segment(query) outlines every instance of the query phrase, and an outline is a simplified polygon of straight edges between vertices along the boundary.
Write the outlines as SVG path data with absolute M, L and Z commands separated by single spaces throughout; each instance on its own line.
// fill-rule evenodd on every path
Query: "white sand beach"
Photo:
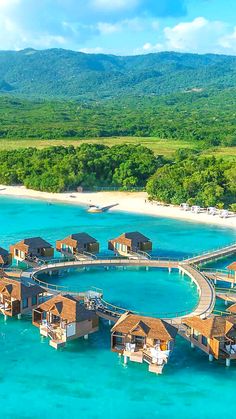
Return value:
M 162 217 L 172 218 L 176 219 L 209 224 L 213 224 L 225 227 L 236 228 L 236 216 L 231 216 L 228 218 L 222 219 L 217 215 L 213 216 L 203 212 L 196 214 L 189 211 L 183 211 L 177 206 L 166 206 L 148 202 L 146 192 L 90 192 L 85 192 L 81 193 L 77 192 L 63 193 L 53 193 L 43 192 L 27 189 L 23 186 L 10 186 L 0 185 L 0 196 L 9 196 L 17 198 L 28 198 L 44 200 L 50 202 L 54 201 L 87 206 L 90 205 L 106 206 L 114 204 L 119 204 L 109 211 L 124 211 Z

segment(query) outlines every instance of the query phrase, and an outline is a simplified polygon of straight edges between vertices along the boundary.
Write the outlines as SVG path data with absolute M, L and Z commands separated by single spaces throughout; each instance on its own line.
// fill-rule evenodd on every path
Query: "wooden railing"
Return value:
M 177 261 L 169 258 L 162 257 L 148 260 L 146 259 L 136 259 L 134 260 L 113 258 L 100 260 L 99 259 L 95 260 L 65 261 L 57 260 L 56 263 L 40 266 L 32 272 L 32 279 L 47 290 L 50 291 L 65 293 L 72 293 L 78 295 L 83 296 L 87 293 L 77 293 L 66 289 L 66 287 L 48 283 L 42 281 L 37 278 L 38 274 L 52 270 L 56 270 L 73 267 L 100 266 L 135 266 L 144 267 L 148 266 L 155 267 L 178 268 L 183 270 L 188 276 L 193 277 L 200 290 L 200 299 L 202 299 L 202 287 L 200 279 L 207 285 L 211 292 L 210 300 L 206 305 L 202 314 L 208 315 L 213 310 L 215 302 L 215 293 L 214 288 L 211 283 L 206 277 L 196 266 L 188 265 L 184 262 Z M 106 313 L 110 312 L 111 317 L 117 317 L 128 311 L 127 308 L 119 307 L 102 300 L 101 303 L 103 307 L 98 308 L 98 311 L 103 309 Z M 192 314 L 187 310 L 183 310 L 179 312 L 174 312 L 160 313 L 159 317 L 168 319 L 174 317 L 183 317 Z M 199 301 L 198 303 L 192 312 L 195 313 L 199 305 Z M 157 313 L 153 314 L 156 318 Z

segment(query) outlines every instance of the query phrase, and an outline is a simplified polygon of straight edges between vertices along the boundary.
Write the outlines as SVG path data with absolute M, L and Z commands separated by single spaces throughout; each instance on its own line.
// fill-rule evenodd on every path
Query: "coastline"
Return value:
M 43 200 L 50 202 L 58 202 L 79 205 L 83 205 L 87 206 L 91 204 L 103 206 L 106 206 L 114 204 L 120 204 L 109 211 L 122 211 L 154 216 L 168 218 L 179 220 L 216 225 L 236 229 L 236 216 L 223 219 L 216 215 L 214 216 L 203 213 L 196 214 L 189 211 L 183 211 L 177 206 L 171 206 L 158 205 L 154 203 L 146 202 L 147 198 L 147 192 L 85 192 L 81 193 L 77 192 L 55 193 L 44 192 L 27 189 L 23 186 L 12 186 L 0 185 L 0 196 L 6 196 L 14 198 L 27 198 Z

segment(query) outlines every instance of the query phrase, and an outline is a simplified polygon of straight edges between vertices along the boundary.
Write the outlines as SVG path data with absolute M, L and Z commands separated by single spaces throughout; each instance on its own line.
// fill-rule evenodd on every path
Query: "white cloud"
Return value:
M 187 22 L 182 22 L 172 27 L 165 27 L 162 34 L 159 37 L 159 42 L 155 43 L 146 42 L 143 47 L 135 51 L 135 53 L 147 53 L 167 50 L 168 51 L 203 53 L 233 53 L 236 49 L 236 27 L 234 33 L 229 33 L 229 29 L 228 25 L 220 21 L 210 21 L 203 17 L 196 17 L 193 21 Z
M 183 6 L 187 0 L 0 0 L 0 43 L 1 49 L 20 49 L 28 47 L 39 48 L 61 47 L 77 50 L 88 47 L 90 51 L 98 51 L 96 45 L 102 46 L 111 53 L 129 54 L 132 49 L 143 43 L 143 47 L 136 49 L 134 53 L 145 53 L 169 50 L 204 53 L 209 52 L 236 54 L 236 28 L 220 21 L 211 21 L 201 16 L 191 21 L 179 22 L 175 25 L 163 27 L 163 21 L 160 17 L 167 16 L 177 17 L 183 12 Z
M 223 49 L 224 49 L 226 53 L 229 51 L 231 52 L 229 53 L 236 53 L 236 27 L 234 27 L 234 29 L 232 33 L 226 35 L 221 38 L 220 38 L 219 42 Z
M 163 50 L 163 45 L 161 43 L 153 44 L 146 42 L 141 49 L 138 49 L 134 52 L 137 54 L 142 54 L 142 52 L 146 53 L 150 53 L 159 52 Z
M 102 34 L 107 35 L 120 31 L 122 28 L 121 24 L 119 23 L 114 24 L 103 22 L 99 22 L 97 25 L 97 27 L 98 31 Z
M 16 5 L 17 5 L 18 3 L 19 5 L 21 0 L 0 0 L 0 10 L 2 9 L 6 9 Z
M 180 23 L 173 27 L 165 27 L 164 32 L 167 48 L 170 49 L 182 51 L 209 52 L 211 50 L 216 49 L 218 42 L 219 35 L 225 31 L 225 26 L 222 22 L 216 21 L 210 21 L 202 17 L 198 17 L 191 22 Z
M 0 44 L 5 43 L 5 47 L 8 49 L 20 50 L 23 47 L 27 47 L 29 46 L 37 48 L 48 48 L 57 46 L 62 47 L 66 45 L 66 39 L 61 35 L 56 35 L 50 34 L 46 32 L 35 32 L 33 39 L 31 32 L 22 28 L 22 27 L 13 20 L 5 16 L 0 14 L 0 24 L 1 28 L 0 35 Z
M 82 48 L 78 51 L 85 53 L 92 54 L 99 54 L 104 53 L 104 49 L 100 47 L 95 47 L 93 48 Z
M 144 18 L 146 19 L 140 18 L 136 18 L 132 19 L 126 19 L 115 23 L 99 22 L 96 26 L 101 35 L 108 35 L 117 32 L 121 32 L 125 33 L 125 31 L 128 31 L 132 33 L 135 32 L 141 32 L 146 30 L 150 30 L 157 31 L 159 28 L 159 21 L 152 19 Z

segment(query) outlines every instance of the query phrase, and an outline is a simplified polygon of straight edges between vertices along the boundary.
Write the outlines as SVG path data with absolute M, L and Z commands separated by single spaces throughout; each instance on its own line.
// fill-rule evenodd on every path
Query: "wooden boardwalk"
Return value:
M 191 278 L 196 285 L 198 289 L 199 295 L 199 299 L 197 307 L 190 313 L 183 317 L 201 316 L 203 318 L 208 317 L 212 312 L 214 308 L 216 296 L 215 289 L 213 285 L 204 274 L 205 273 L 200 272 L 197 268 L 190 265 L 185 264 L 181 266 L 182 272 L 184 272 L 187 276 Z
M 230 274 L 225 272 L 225 273 L 215 270 L 216 271 L 211 270 L 207 271 L 203 270 L 204 274 L 211 280 L 214 281 L 215 285 L 216 285 L 218 281 L 228 283 L 232 286 L 236 283 L 235 278 L 232 274 L 231 276 Z
M 68 270 L 72 268 L 79 268 L 102 267 L 106 268 L 113 267 L 143 267 L 166 268 L 170 271 L 172 269 L 177 269 L 181 272 L 189 277 L 197 285 L 199 296 L 199 300 L 197 306 L 191 313 L 176 313 L 176 316 L 172 319 L 167 319 L 171 322 L 176 324 L 180 323 L 182 318 L 197 315 L 202 317 L 206 317 L 210 315 L 214 308 L 215 300 L 215 291 L 214 287 L 204 274 L 203 274 L 195 267 L 190 264 L 172 260 L 156 259 L 115 259 L 105 259 L 68 261 L 55 263 L 50 263 L 47 265 L 38 266 L 37 268 L 32 270 L 31 279 L 40 284 L 43 288 L 49 292 L 53 290 L 54 292 L 71 293 L 70 291 L 66 291 L 65 287 L 58 287 L 57 285 L 47 284 L 38 279 L 38 275 L 44 273 L 51 273 L 63 270 Z M 101 299 L 98 302 L 96 310 L 98 315 L 111 321 L 115 321 L 128 309 L 117 307 Z M 165 314 L 163 313 L 163 318 L 165 318 Z
M 233 244 L 208 252 L 189 258 L 185 260 L 186 263 L 191 264 L 197 265 L 202 264 L 213 261 L 230 256 L 231 255 L 236 254 L 236 243 L 233 243 Z
M 225 301 L 226 305 L 228 303 L 236 303 L 236 293 L 233 293 L 229 291 L 225 292 L 218 292 L 216 293 L 216 297 L 224 301 Z

